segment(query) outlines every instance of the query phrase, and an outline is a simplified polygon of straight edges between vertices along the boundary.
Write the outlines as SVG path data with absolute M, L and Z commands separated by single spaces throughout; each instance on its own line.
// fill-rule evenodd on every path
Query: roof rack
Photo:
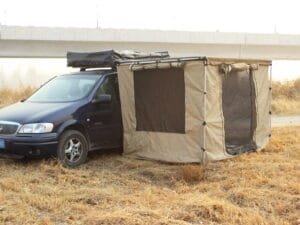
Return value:
M 146 64 L 161 63 L 165 63 L 180 62 L 193 61 L 197 60 L 202 61 L 207 61 L 207 57 L 192 56 L 188 56 L 188 57 L 169 58 L 159 59 L 152 59 L 134 60 L 136 61 L 130 60 L 125 60 L 120 63 L 125 64 L 138 64 L 142 65 Z
M 119 52 L 112 50 L 105 50 L 107 51 L 91 52 L 86 53 L 80 52 L 67 52 L 67 65 L 74 68 L 79 68 L 83 70 L 90 68 L 97 68 L 110 67 L 114 69 L 118 63 L 119 64 L 125 61 L 135 62 L 135 61 L 147 59 L 148 60 L 153 60 L 164 59 L 169 58 L 169 54 L 167 51 L 148 53 L 143 53 L 141 52 L 128 50 Z

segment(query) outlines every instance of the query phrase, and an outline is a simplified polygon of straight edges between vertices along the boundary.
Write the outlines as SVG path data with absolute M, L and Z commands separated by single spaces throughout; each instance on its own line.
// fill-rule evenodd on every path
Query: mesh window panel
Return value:
M 167 69 L 151 69 L 136 71 L 134 73 L 134 82 L 135 106 L 137 125 L 136 130 L 139 131 L 164 132 L 177 133 L 185 133 L 185 94 L 184 71 L 182 68 L 169 68 Z
M 256 146 L 253 140 L 254 131 L 256 128 L 256 117 L 255 94 L 254 83 L 251 72 L 250 74 L 246 71 L 239 72 L 233 71 L 223 77 L 222 90 L 222 104 L 224 117 L 225 129 L 225 139 L 227 152 L 234 155 L 256 149 Z

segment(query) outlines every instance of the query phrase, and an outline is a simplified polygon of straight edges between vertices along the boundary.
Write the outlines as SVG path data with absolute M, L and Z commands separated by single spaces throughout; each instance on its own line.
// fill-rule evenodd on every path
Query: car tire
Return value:
M 89 148 L 88 147 L 88 143 L 86 137 L 80 132 L 76 130 L 67 130 L 61 135 L 58 146 L 57 155 L 58 159 L 62 164 L 64 166 L 73 168 L 78 166 L 82 164 L 86 161 L 88 153 Z

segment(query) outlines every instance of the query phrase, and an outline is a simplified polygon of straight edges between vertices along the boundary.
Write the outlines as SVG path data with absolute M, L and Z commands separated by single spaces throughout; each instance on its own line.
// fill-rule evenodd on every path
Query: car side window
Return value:
M 98 97 L 104 94 L 109 95 L 111 95 L 112 100 L 114 100 L 118 99 L 118 93 L 116 87 L 118 88 L 116 79 L 117 80 L 115 75 L 110 75 L 112 76 L 107 76 L 100 86 L 99 87 L 96 92 L 95 100 L 96 99 L 100 98 Z

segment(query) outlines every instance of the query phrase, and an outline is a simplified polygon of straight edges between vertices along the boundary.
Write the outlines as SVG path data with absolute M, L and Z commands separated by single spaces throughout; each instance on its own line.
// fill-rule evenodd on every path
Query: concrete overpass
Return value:
M 58 58 L 65 57 L 67 51 L 95 51 L 105 49 L 114 49 L 118 50 L 131 49 L 143 51 L 147 51 L 168 50 L 172 56 L 209 56 L 239 58 L 248 58 L 300 60 L 300 35 L 264 34 L 234 33 L 210 32 L 194 32 L 172 31 L 146 30 L 101 29 L 73 28 L 28 27 L 10 26 L 0 26 L 0 57 L 26 57 L 49 58 Z

